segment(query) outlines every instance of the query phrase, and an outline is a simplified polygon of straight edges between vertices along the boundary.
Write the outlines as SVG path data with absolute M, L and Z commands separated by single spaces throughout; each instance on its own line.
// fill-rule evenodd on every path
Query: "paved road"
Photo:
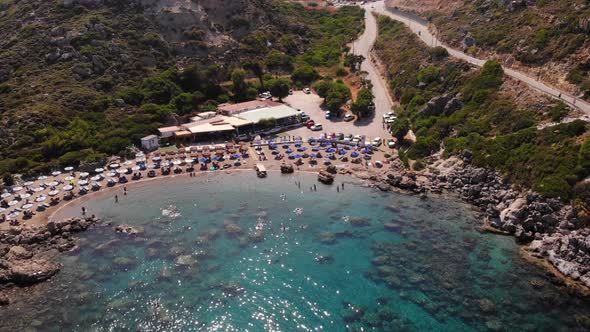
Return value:
M 445 48 L 451 56 L 458 58 L 480 67 L 484 64 L 486 60 L 475 58 L 457 50 L 451 48 L 445 45 L 439 40 L 429 31 L 428 26 L 423 23 L 411 18 L 389 10 L 385 6 L 384 1 L 376 1 L 378 2 L 369 3 L 364 6 L 367 12 L 373 11 L 381 15 L 385 15 L 393 19 L 405 24 L 429 46 L 441 46 Z M 505 74 L 526 84 L 531 87 L 548 95 L 554 98 L 559 99 L 573 107 L 578 109 L 586 114 L 590 115 L 590 103 L 586 102 L 537 80 L 527 75 L 509 68 L 504 68 Z M 372 22 L 368 19 L 367 26 L 371 25 Z M 366 31 L 372 31 L 369 27 Z M 376 35 L 376 29 L 375 32 L 370 32 Z

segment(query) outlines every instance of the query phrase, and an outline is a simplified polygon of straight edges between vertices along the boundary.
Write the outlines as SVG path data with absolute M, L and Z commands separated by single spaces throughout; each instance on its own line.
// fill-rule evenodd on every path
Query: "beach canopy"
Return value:
M 47 179 L 47 176 L 41 175 L 43 176 L 39 176 L 38 179 L 39 180 L 41 181 Z
M 83 172 L 79 174 L 80 179 L 81 178 L 85 178 L 89 176 L 89 173 L 87 172 Z
M 57 176 L 63 173 L 60 171 L 55 171 L 53 172 L 52 173 L 53 176 Z
M 55 190 L 51 191 L 47 194 L 50 196 L 55 196 L 59 194 L 59 191 L 58 190 Z
M 46 197 L 42 195 L 38 197 L 34 200 L 37 202 L 41 202 L 46 200 Z
M 294 158 L 302 158 L 302 155 L 300 154 L 296 154 L 295 153 Z
M 26 210 L 27 209 L 31 209 L 33 206 L 33 204 L 29 204 L 31 203 L 27 204 L 26 204 L 21 207 L 21 208 Z
M 305 147 L 300 147 L 296 150 L 302 152 L 307 150 L 307 148 Z
M 71 166 L 67 166 L 69 167 L 65 167 L 64 170 L 68 172 L 72 171 L 75 169 Z
M 107 176 L 111 177 L 115 177 L 117 174 L 114 172 L 109 172 L 111 173 L 107 173 Z
M 94 171 L 97 173 L 101 173 L 104 172 L 104 168 L 96 168 Z
M 46 188 L 42 187 L 38 187 L 31 189 L 35 192 L 39 192 L 44 190 Z
M 50 187 L 54 187 L 58 185 L 59 185 L 59 183 L 55 181 L 53 181 L 49 183 L 46 185 Z
M 93 177 L 89 180 L 94 181 L 99 181 L 103 178 L 99 175 Z
M 18 202 L 17 200 L 13 200 L 8 203 L 9 206 L 13 206 L 19 203 Z
M 127 172 L 127 170 L 125 169 L 121 169 L 117 170 L 117 173 L 122 174 L 126 174 Z
M 64 190 L 69 191 L 73 190 L 74 187 L 71 185 L 67 185 L 63 187 Z
M 35 183 L 32 181 L 28 181 L 23 184 L 25 186 L 31 186 Z
M 285 152 L 288 154 L 292 153 L 294 151 L 291 149 L 287 149 Z
M 4 208 L 0 208 L 0 213 L 4 212 L 5 211 L 7 210 Z
M 23 194 L 20 195 L 21 199 L 25 199 L 31 197 L 31 194 L 27 193 Z
M 121 165 L 114 163 L 116 164 L 113 164 L 109 165 L 109 168 L 114 169 L 121 167 L 119 166 Z
M 23 187 L 21 186 L 15 186 L 17 187 L 13 187 L 12 190 L 13 192 L 17 192 L 23 189 Z
M 329 153 L 333 153 L 336 152 L 336 149 L 332 148 L 328 148 L 326 151 Z
M 88 181 L 87 180 L 83 180 L 78 183 L 80 184 L 78 185 L 83 186 L 88 184 Z
M 0 195 L 1 198 L 4 199 L 9 197 L 13 194 L 8 193 L 4 193 Z
M 160 156 L 156 156 L 151 159 L 154 161 L 160 161 L 161 159 L 161 157 Z
M 324 163 L 324 165 L 330 165 L 331 163 L 331 161 L 329 160 L 325 160 Z
M 348 153 L 347 152 L 346 150 L 340 150 L 339 153 L 340 155 L 344 155 Z
M 351 153 L 351 157 L 355 158 L 359 156 L 359 153 L 356 151 L 354 151 Z
M 132 165 L 132 162 L 128 160 L 127 159 L 124 163 L 123 161 L 123 165 L 127 166 Z

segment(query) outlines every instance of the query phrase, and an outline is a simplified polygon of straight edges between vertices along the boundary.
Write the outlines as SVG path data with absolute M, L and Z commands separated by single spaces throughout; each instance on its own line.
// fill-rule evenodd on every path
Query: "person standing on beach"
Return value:
M 115 203 L 118 203 L 119 199 L 118 201 L 118 195 L 115 195 Z
M 127 195 L 127 189 L 125 185 L 124 188 L 124 195 Z
M 82 215 L 85 216 L 86 214 L 86 209 L 83 205 L 81 209 L 82 211 Z

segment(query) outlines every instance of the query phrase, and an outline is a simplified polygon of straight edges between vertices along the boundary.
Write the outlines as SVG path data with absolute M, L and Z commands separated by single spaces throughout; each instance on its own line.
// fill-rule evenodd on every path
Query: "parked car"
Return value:
M 322 124 L 316 124 L 312 126 L 311 129 L 313 131 L 319 131 L 323 130 L 323 128 Z
M 395 119 L 393 118 L 387 118 L 385 121 L 386 124 L 390 124 L 395 122 Z
M 378 147 L 382 144 L 382 141 L 380 137 L 377 137 L 372 140 L 371 144 Z
M 264 92 L 258 95 L 262 99 L 268 99 L 272 98 L 272 96 L 270 92 L 269 91 L 265 91 L 267 92 Z
M 308 88 L 304 88 L 303 91 L 305 94 L 310 94 L 311 92 L 312 91 Z
M 344 140 L 348 141 L 352 141 L 353 137 L 353 135 L 351 134 L 347 134 L 344 136 Z
M 361 136 L 359 135 L 355 135 L 352 140 L 352 142 L 356 143 L 360 142 L 361 138 Z
M 310 119 L 309 115 L 306 114 L 302 112 L 300 115 L 302 121 L 306 121 Z
M 325 117 L 326 119 L 330 119 L 331 118 L 331 114 L 330 111 L 326 111 L 325 113 Z
M 294 94 L 293 93 L 293 91 L 291 88 L 288 93 L 290 95 Z
M 343 133 L 339 133 L 336 135 L 336 139 L 341 140 L 345 139 L 344 138 L 344 134 Z
M 306 122 L 306 126 L 309 128 L 310 128 L 315 125 L 315 122 L 312 120 L 310 120 Z
M 387 146 L 390 148 L 394 148 L 395 146 L 395 140 L 391 138 L 387 140 Z
M 386 116 L 390 118 L 397 118 L 397 117 L 394 112 L 391 111 L 387 113 Z
M 250 138 L 248 134 L 240 134 L 235 137 L 237 141 L 248 141 Z
M 350 114 L 346 114 L 343 119 L 345 121 L 352 121 L 354 119 L 354 115 Z

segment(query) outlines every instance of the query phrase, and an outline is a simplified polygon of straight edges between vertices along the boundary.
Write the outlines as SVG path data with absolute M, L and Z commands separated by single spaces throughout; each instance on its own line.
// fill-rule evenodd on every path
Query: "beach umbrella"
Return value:
M 95 176 L 89 179 L 92 181 L 98 181 L 102 180 L 102 177 L 98 175 L 96 176 Z
M 339 155 L 346 155 L 347 153 L 347 151 L 345 150 L 340 150 L 339 153 Z
M 355 158 L 359 156 L 359 153 L 356 151 L 354 151 L 351 153 L 351 157 Z
M 9 193 L 4 193 L 0 195 L 0 198 L 4 199 L 9 197 L 13 194 Z
M 315 147 L 314 148 L 313 146 L 312 151 L 316 152 L 320 150 L 319 148 Z
M 175 160 L 172 162 L 174 165 L 178 165 L 177 166 L 182 164 L 183 163 L 179 160 Z
M 31 186 L 35 183 L 32 181 L 28 181 L 23 184 L 25 186 Z
M 9 218 L 15 218 L 19 216 L 20 212 L 19 211 L 15 211 L 8 215 Z
M 205 158 L 203 157 L 198 160 L 203 163 L 208 163 L 208 161 L 209 163 L 208 158 Z
M 71 181 L 75 179 L 74 177 L 70 176 L 67 177 L 63 179 L 66 181 Z
M 233 157 L 237 159 L 240 158 L 241 158 L 241 154 L 237 153 L 239 154 L 234 154 Z
M 301 147 L 301 143 L 297 143 L 296 142 L 295 147 Z
M 17 204 L 18 204 L 19 201 L 15 200 L 13 200 L 8 203 L 9 206 L 13 206 Z
M 12 191 L 15 192 L 21 191 L 23 188 L 22 186 L 16 186 L 12 188 Z
M 57 176 L 61 174 L 63 172 L 59 171 L 56 171 L 52 172 L 53 177 L 54 176 Z
M 307 150 L 307 148 L 305 147 L 300 147 L 296 150 L 302 152 Z
M 289 159 L 293 160 L 294 158 L 295 160 L 295 156 L 293 155 L 289 155 L 288 158 Z
M 214 160 L 212 161 L 219 161 L 220 159 L 220 158 L 216 156 L 210 159 Z
M 35 188 L 31 189 L 35 192 L 39 192 L 44 190 L 46 188 L 40 187 Z
M 324 163 L 324 165 L 330 165 L 331 163 L 331 161 L 329 160 L 325 160 Z
M 106 174 L 110 177 L 115 177 L 117 174 L 115 172 L 111 172 Z
M 96 168 L 94 171 L 97 173 L 101 173 L 104 172 L 104 168 Z
M 120 167 L 120 165 L 115 163 L 108 166 L 110 167 L 108 168 L 115 169 Z
M 79 183 L 80 186 L 83 186 L 88 184 L 88 181 L 86 180 L 81 180 Z
M 192 158 L 186 158 L 185 161 L 185 163 L 189 164 L 187 163 L 193 163 L 194 161 L 194 159 Z
M 54 187 L 59 185 L 59 183 L 55 181 L 51 182 L 46 185 L 49 187 Z
M 88 172 L 83 172 L 79 174 L 79 177 L 82 178 L 86 178 L 90 175 L 89 174 Z
M 271 144 L 270 147 L 272 149 L 276 149 L 277 148 L 277 144 Z
M 74 188 L 73 185 L 67 185 L 63 187 L 63 190 L 68 191 L 74 190 L 72 189 Z
M 295 153 L 294 158 L 302 158 L 302 155 L 300 154 L 296 154 Z
M 125 169 L 120 169 L 116 171 L 116 172 L 120 174 L 124 174 L 128 171 Z
M 46 196 L 42 195 L 38 197 L 34 200 L 37 202 L 41 202 L 46 200 Z
M 55 190 L 51 191 L 47 194 L 50 196 L 55 196 L 59 194 L 59 191 L 58 190 Z
M 285 144 L 281 146 L 285 149 L 288 149 L 289 147 L 289 145 L 287 144 Z
M 71 166 L 67 166 L 69 167 L 65 167 L 64 170 L 68 172 L 70 172 L 74 170 L 75 169 Z
M 0 213 L 4 212 L 5 211 L 7 210 L 4 208 L 0 208 Z
M 31 209 L 33 206 L 33 204 L 29 204 L 31 203 L 27 204 L 26 204 L 21 207 L 23 209 L 28 210 L 26 209 Z
M 291 149 L 289 149 L 285 151 L 288 155 L 289 154 L 293 152 L 293 150 Z
M 275 155 L 279 155 L 277 154 L 281 153 L 277 150 L 271 150 L 271 154 Z
M 124 163 L 123 161 L 123 165 L 127 166 L 132 165 L 132 162 L 128 160 L 127 159 Z
M 152 161 L 160 161 L 161 159 L 161 157 L 160 156 L 156 156 L 152 158 Z
M 23 194 L 20 195 L 21 199 L 25 199 L 31 197 L 31 194 L 27 193 Z
M 48 178 L 46 177 L 48 176 L 41 175 L 43 176 L 39 176 L 38 179 L 38 180 L 42 181 Z
M 329 153 L 333 153 L 336 152 L 336 149 L 332 148 L 328 148 L 326 151 Z

